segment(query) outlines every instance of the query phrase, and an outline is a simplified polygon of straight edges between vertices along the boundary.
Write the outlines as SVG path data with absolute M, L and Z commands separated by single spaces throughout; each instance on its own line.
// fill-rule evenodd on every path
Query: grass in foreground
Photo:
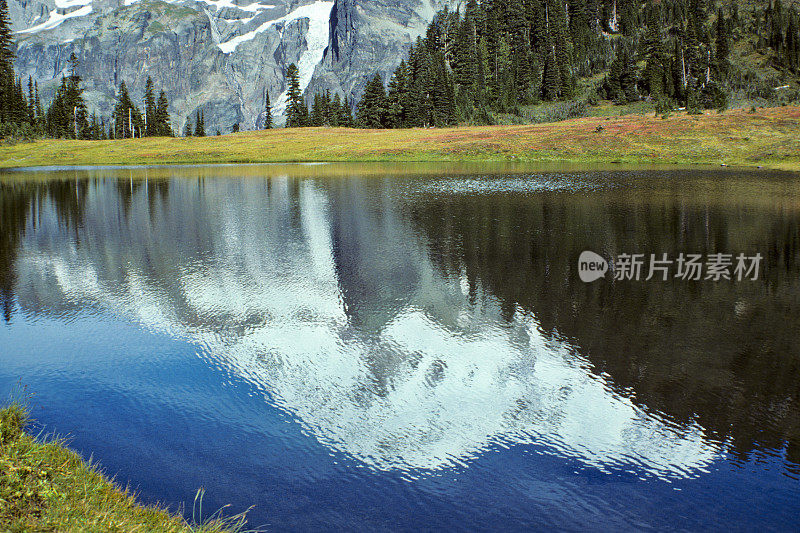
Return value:
M 106 141 L 43 140 L 31 143 L 0 147 L 0 168 L 49 165 L 82 165 L 301 162 L 320 161 L 373 162 L 507 161 L 586 164 L 611 163 L 643 164 L 760 166 L 777 169 L 800 170 L 800 106 L 748 110 L 733 110 L 720 114 L 711 111 L 697 117 L 679 113 L 666 119 L 642 115 L 588 117 L 537 125 L 460 127 L 441 129 L 370 130 L 331 128 L 302 128 L 247 132 L 217 137 L 193 138 L 153 138 Z
M 27 410 L 15 403 L 0 410 L 0 531 L 31 531 L 174 532 L 211 532 L 241 531 L 244 524 L 244 515 L 222 520 L 217 514 L 200 526 L 190 526 L 179 516 L 155 507 L 147 507 L 137 504 L 132 494 L 116 486 L 59 441 L 39 442 L 24 432 L 28 419 Z

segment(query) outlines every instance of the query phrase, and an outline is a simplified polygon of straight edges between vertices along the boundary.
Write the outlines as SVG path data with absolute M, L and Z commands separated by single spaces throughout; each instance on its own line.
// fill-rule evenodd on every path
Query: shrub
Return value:
M 718 113 L 722 113 L 728 109 L 728 99 L 726 94 L 723 90 L 716 86 L 711 88 L 711 95 L 713 107 L 717 110 Z
M 27 123 L 0 123 L 0 140 L 4 144 L 14 144 L 22 142 L 32 142 L 37 136 L 33 127 Z
M 662 118 L 666 118 L 670 113 L 672 109 L 672 103 L 671 99 L 665 96 L 661 95 L 655 100 L 655 116 L 662 116 Z
M 686 108 L 687 114 L 692 115 L 698 115 L 702 114 L 700 96 L 695 88 L 688 91 Z
M 531 116 L 530 120 L 535 123 L 545 123 L 561 121 L 569 119 L 582 117 L 586 115 L 587 105 L 586 101 L 568 101 L 561 102 L 551 107 L 547 108 L 544 112 Z

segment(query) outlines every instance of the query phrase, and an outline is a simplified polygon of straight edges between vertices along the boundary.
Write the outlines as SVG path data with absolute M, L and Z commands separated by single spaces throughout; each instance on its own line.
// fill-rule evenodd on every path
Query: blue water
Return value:
M 589 288 L 566 270 L 586 234 L 602 233 L 607 242 L 636 242 L 646 233 L 650 247 L 671 247 L 676 231 L 659 206 L 644 205 L 662 192 L 662 175 L 523 176 L 522 181 L 566 186 L 504 190 L 522 178 L 485 177 L 498 187 L 474 191 L 468 178 L 453 177 L 448 189 L 439 178 L 312 178 L 232 176 L 191 181 L 193 169 L 175 169 L 168 182 L 121 181 L 114 171 L 82 171 L 77 181 L 36 182 L 2 187 L 4 250 L 14 249 L 13 261 L 2 264 L 6 321 L 0 325 L 0 395 L 25 386 L 39 431 L 69 436 L 69 445 L 139 492 L 142 500 L 190 510 L 197 488 L 205 487 L 204 514 L 229 504 L 226 515 L 248 510 L 249 526 L 281 530 L 701 530 L 796 530 L 800 524 L 800 472 L 797 465 L 798 353 L 786 340 L 796 338 L 798 279 L 796 275 L 800 193 L 785 177 L 730 176 L 748 190 L 743 203 L 731 202 L 716 184 L 721 175 L 686 176 L 686 197 L 664 192 L 667 207 L 703 197 L 684 214 L 689 227 L 712 224 L 699 242 L 737 247 L 739 234 L 768 248 L 781 238 L 784 252 L 763 281 L 743 287 L 711 284 Z M 715 340 L 728 326 L 707 314 L 699 337 L 670 319 L 669 296 L 701 308 L 758 309 L 757 315 L 734 328 L 759 341 L 759 359 Z M 675 359 L 676 368 L 706 369 L 680 380 L 653 362 Z M 618 329 L 585 317 L 575 308 L 594 310 L 598 305 Z M 648 317 L 647 326 L 625 328 L 626 313 Z M 538 235 L 530 260 L 513 255 L 529 244 L 528 233 Z M 683 346 L 672 354 L 658 347 L 661 334 Z M 766 183 L 783 191 L 764 204 L 759 196 Z M 601 231 L 586 224 L 599 210 L 609 222 Z M 616 227 L 607 206 L 634 226 Z M 619 370 L 637 365 L 638 382 Z M 752 407 L 766 396 L 774 411 Z M 542 206 L 562 215 L 541 218 Z M 766 379 L 775 369 L 786 381 Z M 623 314 L 611 301 L 630 304 Z M 456 214 L 477 213 L 472 221 Z

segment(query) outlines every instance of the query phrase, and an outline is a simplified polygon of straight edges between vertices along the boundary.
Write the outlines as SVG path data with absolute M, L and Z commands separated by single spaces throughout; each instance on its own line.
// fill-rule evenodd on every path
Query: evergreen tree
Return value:
M 786 64 L 795 74 L 800 73 L 800 17 L 792 5 L 789 15 L 786 36 Z
M 724 70 L 730 68 L 729 48 L 738 15 L 733 11 L 728 21 L 719 9 L 715 25 L 710 24 L 707 0 L 496 0 L 468 0 L 462 12 L 445 9 L 435 15 L 424 36 L 415 41 L 400 68 L 390 76 L 384 107 L 375 104 L 380 101 L 378 84 L 371 78 L 357 107 L 358 124 L 379 127 L 442 126 L 462 121 L 492 123 L 492 113 L 521 113 L 520 106 L 539 99 L 572 99 L 579 77 L 606 75 L 602 93 L 621 105 L 648 95 L 662 108 L 670 108 L 672 100 L 685 103 L 690 87 L 697 89 L 700 108 L 722 101 L 720 82 Z M 798 24 L 795 10 L 791 15 L 775 0 L 764 12 L 764 46 L 775 46 L 781 62 L 790 70 L 800 67 Z M 330 101 L 323 99 L 314 106 L 317 116 Z M 603 27 L 621 35 L 614 38 L 602 34 Z M 640 74 L 640 62 L 646 65 Z
M 332 108 L 333 104 L 330 92 L 330 90 L 326 90 L 323 96 L 322 102 L 322 106 L 323 122 L 325 125 L 332 126 L 333 124 L 332 116 L 334 112 Z
M 152 78 L 148 76 L 145 87 L 145 95 L 144 99 L 145 109 L 144 118 L 145 116 L 145 135 L 150 136 L 159 135 L 159 124 L 157 123 L 156 114 L 157 109 L 154 92 Z
M 606 79 L 605 86 L 606 93 L 608 98 L 619 104 L 635 101 L 639 99 L 638 83 L 638 73 L 634 54 L 629 43 L 623 41 L 618 46 L 616 56 L 610 67 L 608 75 Z
M 323 126 L 325 123 L 325 114 L 323 100 L 323 95 L 315 94 L 313 98 L 312 110 L 311 117 L 311 126 Z
M 194 136 L 201 137 L 205 137 L 205 132 L 204 115 L 203 111 L 199 110 L 196 113 Z
M 492 69 L 490 68 L 489 59 L 488 42 L 486 36 L 481 36 L 478 42 L 477 55 L 476 88 L 476 100 L 481 103 L 490 96 L 490 88 L 493 82 Z
M 28 122 L 33 125 L 36 121 L 36 106 L 35 99 L 34 86 L 32 76 L 29 76 L 28 83 L 27 110 L 28 118 Z
M 428 105 L 428 97 L 425 86 L 426 64 L 424 57 L 425 48 L 421 39 L 418 39 L 416 43 L 409 49 L 406 73 L 407 85 L 407 105 L 404 106 L 405 126 L 418 126 L 423 124 L 426 115 L 425 111 Z
M 271 129 L 273 126 L 272 108 L 270 102 L 269 95 L 268 91 L 265 91 L 265 110 L 264 129 Z
M 82 94 L 81 79 L 78 73 L 79 62 L 73 52 L 68 62 L 70 69 L 70 76 L 62 79 L 53 101 L 45 116 L 47 134 L 55 138 L 90 139 L 91 135 L 86 106 Z
M 14 78 L 13 61 L 14 57 L 13 48 L 12 35 L 8 10 L 7 0 L 0 0 L 0 123 L 5 122 L 12 122 L 11 117 L 13 111 L 15 87 L 14 86 Z
M 170 118 L 168 110 L 168 100 L 164 91 L 161 90 L 156 106 L 156 109 L 154 115 L 155 131 L 154 135 L 161 136 L 172 136 L 173 134 L 172 128 L 170 122 Z
M 514 95 L 510 94 L 509 90 L 514 84 L 509 82 L 511 75 L 511 68 L 512 64 L 511 57 L 512 52 L 505 33 L 498 38 L 495 54 L 495 61 L 496 75 L 494 81 L 494 93 L 496 94 L 499 105 L 499 110 L 505 111 L 510 108 L 510 100 L 512 100 Z
M 408 81 L 405 62 L 401 61 L 391 78 L 389 84 L 387 98 L 387 113 L 388 127 L 395 128 L 403 127 L 408 125 L 408 119 L 407 115 L 408 107 Z
M 288 88 L 287 92 L 286 115 L 286 127 L 301 127 L 306 124 L 307 108 L 303 99 L 299 81 L 299 71 L 296 65 L 292 62 L 287 69 L 286 76 Z
M 310 123 L 310 119 L 309 108 L 307 100 L 305 96 L 302 96 L 300 100 L 299 115 L 299 121 L 302 126 L 308 126 Z
M 7 0 L 0 0 L 0 68 L 9 71 L 11 70 L 14 57 L 13 48 L 13 44 L 10 18 L 8 9 Z
M 554 45 L 549 45 L 549 50 L 545 58 L 544 67 L 543 95 L 545 99 L 552 100 L 558 98 L 561 93 L 562 82 Z M 609 74 L 610 78 L 613 75 Z
M 101 132 L 100 124 L 97 117 L 96 113 L 92 113 L 92 118 L 89 127 L 90 134 L 89 138 L 93 140 L 99 140 L 101 136 L 100 130 Z
M 352 109 L 350 103 L 346 101 L 342 101 L 342 104 L 339 111 L 339 115 L 338 122 L 340 126 L 350 128 L 354 127 L 354 123 Z
M 363 96 L 357 107 L 357 122 L 360 127 L 367 128 L 385 128 L 388 108 L 385 90 L 383 84 L 380 74 L 376 73 L 367 85 Z
M 454 44 L 454 58 L 452 64 L 453 71 L 456 83 L 465 87 L 471 87 L 475 80 L 475 69 L 477 66 L 477 44 L 475 41 L 475 31 L 471 18 L 467 18 L 459 24 Z
M 30 96 L 30 88 L 27 98 L 23 86 L 23 80 L 16 77 L 13 66 L 14 55 L 7 0 L 0 0 L 0 123 L 6 123 L 14 125 L 10 128 L 5 128 L 3 132 L 12 134 L 19 132 L 26 136 L 34 134 L 35 116 L 35 110 L 31 107 Z
M 335 127 L 344 126 L 340 122 L 342 103 L 339 93 L 335 93 L 331 101 L 331 105 L 329 110 L 330 118 L 330 124 Z
M 649 9 L 647 17 L 647 26 L 645 40 L 646 64 L 644 74 L 644 78 L 650 93 L 656 101 L 664 95 L 665 56 L 661 32 L 661 17 L 660 4 L 656 4 Z
M 192 127 L 191 118 L 187 117 L 183 132 L 184 137 L 190 137 L 193 135 L 193 131 L 194 131 Z M 238 123 L 236 126 L 236 131 L 238 131 Z
M 114 138 L 118 139 L 131 138 L 141 135 L 143 123 L 142 115 L 131 99 L 124 81 L 121 81 L 117 101 L 113 113 Z
M 36 130 L 39 134 L 43 133 L 44 127 L 45 114 L 40 100 L 38 86 L 38 81 L 34 81 L 34 102 L 36 118 Z
M 569 6 L 569 26 L 570 36 L 573 44 L 574 64 L 580 75 L 587 76 L 591 74 L 590 55 L 596 33 L 592 21 L 596 11 L 596 7 L 593 1 L 583 0 L 570 0 L 568 4 Z
M 548 0 L 547 9 L 549 29 L 555 49 L 555 57 L 561 83 L 559 93 L 562 96 L 568 95 L 571 91 L 574 81 L 572 77 L 572 46 L 563 2 L 559 0 Z
M 22 79 L 17 77 L 14 85 L 12 101 L 13 103 L 12 112 L 10 116 L 12 121 L 19 125 L 28 124 L 29 120 L 28 107 L 23 88 Z
M 686 108 L 687 114 L 694 115 L 698 115 L 702 113 L 701 107 L 700 96 L 698 89 L 693 82 L 687 89 L 687 99 Z
M 433 74 L 431 80 L 431 88 L 430 93 L 433 97 L 433 107 L 435 112 L 433 122 L 438 127 L 452 125 L 455 121 L 454 94 L 454 88 L 451 75 L 447 71 L 443 54 L 436 54 L 432 59 L 432 66 Z
M 729 41 L 728 30 L 728 26 L 723 15 L 722 7 L 720 7 L 717 14 L 716 29 L 716 52 L 715 56 L 716 62 L 716 68 L 722 76 L 726 75 L 728 71 Z
M 498 27 L 497 14 L 495 9 L 489 9 L 486 15 L 485 29 L 482 38 L 487 60 L 486 86 L 487 92 L 487 97 L 492 100 L 496 101 L 498 97 L 498 88 L 501 68 L 499 55 L 500 41 L 501 36 Z

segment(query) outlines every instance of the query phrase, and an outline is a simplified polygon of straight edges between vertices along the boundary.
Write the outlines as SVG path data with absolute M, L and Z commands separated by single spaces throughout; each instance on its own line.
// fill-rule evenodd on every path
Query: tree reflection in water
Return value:
M 0 293 L 7 322 L 17 305 L 26 313 L 58 316 L 96 307 L 206 347 L 208 357 L 265 389 L 324 443 L 379 469 L 399 468 L 415 472 L 469 460 L 494 443 L 536 442 L 600 468 L 635 467 L 659 476 L 688 475 L 707 466 L 729 441 L 739 454 L 758 448 L 784 449 L 792 462 L 800 462 L 798 389 L 800 297 L 800 188 L 784 176 L 709 172 L 556 174 L 470 178 L 253 178 L 241 169 L 86 170 L 0 184 Z M 580 282 L 575 269 L 578 254 L 587 248 L 611 257 L 619 253 L 759 252 L 766 257 L 758 282 Z M 206 179 L 221 173 L 237 179 Z

